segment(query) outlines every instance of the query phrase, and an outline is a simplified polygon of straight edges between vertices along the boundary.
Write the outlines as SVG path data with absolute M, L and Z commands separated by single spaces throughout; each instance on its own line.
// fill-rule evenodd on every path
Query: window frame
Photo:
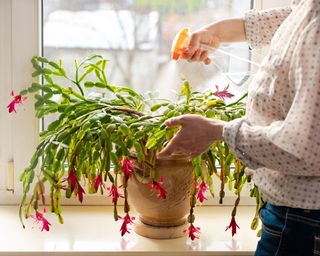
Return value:
M 5 14 L 0 16 L 0 55 L 5 57 L 6 61 L 0 60 L 0 84 L 9 85 L 0 89 L 0 102 L 10 102 L 11 99 L 10 94 L 11 88 L 17 93 L 35 80 L 29 75 L 33 72 L 30 63 L 31 56 L 42 54 L 42 15 L 43 5 L 42 0 L 2 0 L 0 3 L 0 14 Z M 0 204 L 18 204 L 22 193 L 22 186 L 18 178 L 21 171 L 27 166 L 38 143 L 38 136 L 40 123 L 35 116 L 33 104 L 34 100 L 30 97 L 23 107 L 19 106 L 20 111 L 17 113 L 8 114 L 6 109 L 2 108 L 0 114 L 1 121 L 7 125 L 0 125 L 0 132 L 6 135 L 2 144 L 9 145 L 8 154 L 4 157 L 0 158 L 0 167 L 8 171 L 0 172 Z M 83 203 L 87 205 L 93 205 L 110 204 L 111 200 L 95 195 L 89 195 Z M 257 9 L 263 9 L 267 4 L 270 8 L 270 1 L 264 0 L 251 0 L 251 6 Z M 225 205 L 233 205 L 234 201 L 234 197 L 233 193 L 226 190 Z M 243 191 L 247 195 L 242 197 L 242 204 L 251 205 L 255 203 L 247 192 Z M 254 51 L 251 56 L 254 61 L 259 61 L 261 57 L 258 51 Z M 78 204 L 77 200 L 73 199 L 69 200 L 63 199 L 62 203 L 71 205 Z M 218 205 L 218 198 L 208 200 L 208 205 Z M 14 193 L 7 191 L 8 183 L 13 182 Z M 278 2 L 275 0 L 271 4 L 278 6 Z M 13 161 L 12 165 L 8 164 L 11 159 Z M 10 174 L 10 167 L 14 171 Z M 250 188 L 244 187 L 246 191 Z
M 1 53 L 5 53 L 6 61 L 0 61 L 0 68 L 6 75 L 0 78 L 1 84 L 8 85 L 4 87 L 0 96 L 0 102 L 10 102 L 12 99 L 9 92 L 13 89 L 16 94 L 28 85 L 32 83 L 34 79 L 31 77 L 32 67 L 29 63 L 33 55 L 41 55 L 40 43 L 41 29 L 40 15 L 41 11 L 41 0 L 2 0 L 0 3 L 0 8 L 6 15 L 0 16 L 0 23 L 5 25 L 1 27 L 0 34 L 2 35 L 0 39 Z M 1 109 L 1 121 L 8 127 L 4 128 L 1 125 L 1 133 L 7 135 L 1 145 L 8 145 L 9 152 L 1 160 L 1 164 L 5 167 L 6 171 L 4 172 L 7 177 L 3 178 L 13 185 L 14 194 L 7 190 L 10 184 L 5 184 L 5 188 L 0 193 L 0 203 L 14 204 L 18 202 L 22 191 L 22 187 L 18 178 L 21 171 L 29 162 L 38 142 L 39 121 L 35 117 L 33 106 L 34 101 L 31 97 L 23 106 L 19 106 L 20 112 L 8 114 L 7 109 Z

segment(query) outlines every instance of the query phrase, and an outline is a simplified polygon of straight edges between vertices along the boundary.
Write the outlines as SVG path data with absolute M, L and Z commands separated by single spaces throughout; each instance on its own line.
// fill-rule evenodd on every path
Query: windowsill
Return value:
M 225 232 L 225 228 L 230 221 L 232 207 L 216 206 L 205 206 L 196 208 L 196 219 L 195 226 L 201 226 L 201 237 L 193 242 L 185 237 L 168 240 L 157 240 L 145 238 L 135 234 L 133 231 L 121 238 L 119 230 L 122 223 L 113 221 L 112 206 L 64 206 L 63 213 L 65 224 L 60 225 L 54 215 L 48 213 L 48 218 L 52 225 L 50 232 L 40 232 L 37 226 L 32 222 L 27 221 L 25 231 L 20 225 L 17 206 L 0 206 L 0 255 L 12 256 L 21 255 L 112 255 L 116 253 L 120 255 L 183 255 L 229 255 L 253 255 L 258 239 L 255 231 L 250 230 L 250 223 L 255 211 L 253 206 L 240 206 L 237 212 L 237 222 L 241 228 L 232 239 L 231 231 Z

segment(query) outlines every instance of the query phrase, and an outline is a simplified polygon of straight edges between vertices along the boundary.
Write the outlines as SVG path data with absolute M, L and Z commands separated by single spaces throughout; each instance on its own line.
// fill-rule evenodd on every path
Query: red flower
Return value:
M 133 219 L 134 221 L 135 217 L 130 217 L 128 213 L 124 218 L 123 218 L 119 216 L 120 219 L 123 219 L 123 221 L 122 225 L 120 229 L 121 233 L 121 236 L 124 236 L 126 232 L 127 233 L 131 233 L 129 231 L 128 225 L 130 224 L 133 224 Z
M 230 227 L 232 231 L 232 235 L 233 237 L 236 233 L 236 229 L 238 228 L 240 229 L 240 228 L 237 224 L 235 220 L 235 218 L 233 215 L 230 223 L 229 226 L 227 226 L 225 231 L 227 231 Z
M 216 87 L 217 91 L 213 93 L 216 96 L 223 100 L 226 98 L 232 98 L 234 95 L 228 92 L 227 90 L 229 87 L 229 85 L 225 87 L 223 91 L 219 91 L 219 88 L 216 84 Z
M 113 184 L 111 188 L 108 188 L 108 190 L 110 190 L 109 196 L 112 196 L 112 201 L 114 204 L 118 202 L 117 201 L 119 197 L 124 197 L 120 195 L 118 191 L 118 188 L 114 185 Z
M 163 199 L 167 199 L 166 198 L 167 191 L 162 187 L 163 183 L 163 177 L 161 177 L 159 182 L 158 180 L 158 182 L 154 180 L 153 181 L 152 183 L 147 183 L 147 184 L 151 189 L 155 191 L 159 191 L 158 197 Z
M 73 168 L 72 167 L 67 178 L 63 179 L 62 182 L 66 182 L 67 181 L 70 185 L 71 192 L 72 194 L 75 190 L 76 188 L 77 192 L 77 195 L 80 202 L 82 203 L 83 199 L 83 194 L 85 194 L 85 192 L 83 188 L 81 186 L 76 175 L 75 169 Z
M 82 203 L 83 199 L 83 194 L 85 194 L 85 191 L 84 190 L 78 182 L 77 189 L 77 195 L 80 202 Z
M 68 181 L 68 183 L 70 183 L 71 192 L 72 194 L 75 189 L 78 183 L 78 179 L 76 175 L 75 170 L 72 168 L 70 171 L 70 172 L 67 178 L 63 179 L 62 182 Z
M 46 213 L 46 209 L 44 207 L 44 212 L 42 213 L 41 214 L 38 210 L 36 213 L 36 215 L 30 214 L 29 216 L 34 219 L 36 223 L 41 223 L 41 231 L 45 230 L 48 231 L 49 231 L 49 226 L 51 225 L 48 221 L 44 216 L 45 212 Z
M 204 194 L 208 189 L 208 185 L 203 181 L 198 187 L 199 191 L 198 189 L 197 200 L 198 198 L 200 202 L 203 203 L 205 199 L 206 201 L 207 199 Z
M 23 102 L 27 99 L 27 97 L 23 97 L 20 95 L 14 95 L 14 91 L 12 89 L 11 94 L 12 98 L 13 96 L 13 100 L 11 101 L 7 107 L 9 111 L 9 113 L 14 112 L 12 111 L 16 112 L 16 106 L 17 104 L 21 104 L 22 106 Z
M 105 185 L 104 182 L 103 184 L 102 175 L 101 174 L 97 175 L 94 181 L 94 188 L 97 193 L 99 186 L 102 186 L 104 189 Z
M 196 235 L 196 233 L 200 233 L 200 227 L 194 227 L 193 224 L 190 224 L 189 228 L 183 231 L 184 233 L 188 233 L 188 235 L 191 239 L 192 240 L 196 239 L 194 238 L 198 238 L 200 237 Z
M 133 168 L 133 166 L 134 160 L 131 160 L 127 158 L 125 158 L 121 161 L 122 163 L 122 165 L 121 170 L 123 171 L 126 178 L 128 180 L 132 174 Z

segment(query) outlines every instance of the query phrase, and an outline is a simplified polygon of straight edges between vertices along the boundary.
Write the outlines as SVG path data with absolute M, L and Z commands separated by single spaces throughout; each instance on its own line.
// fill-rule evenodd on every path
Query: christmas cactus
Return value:
M 98 55 L 92 55 L 79 63 L 75 60 L 75 73 L 72 77 L 66 73 L 61 62 L 57 63 L 42 57 L 33 57 L 32 62 L 34 69 L 33 77 L 43 76 L 43 83 L 34 83 L 28 88 L 16 95 L 12 92 L 13 101 L 8 105 L 9 112 L 16 112 L 16 104 L 21 104 L 27 99 L 26 95 L 34 93 L 36 117 L 41 118 L 53 114 L 58 115 L 57 119 L 49 124 L 47 128 L 40 133 L 40 141 L 27 168 L 21 174 L 20 180 L 23 184 L 23 195 L 20 206 L 20 219 L 23 224 L 23 217 L 32 218 L 41 225 L 41 230 L 49 230 L 51 223 L 44 217 L 46 210 L 40 210 L 40 202 L 45 205 L 45 184 L 49 184 L 50 211 L 57 215 L 62 224 L 63 220 L 60 199 L 63 193 L 67 199 L 75 195 L 81 203 L 87 193 L 100 193 L 111 197 L 114 208 L 114 219 L 122 221 L 121 236 L 129 232 L 129 225 L 135 221 L 130 212 L 127 187 L 134 172 L 143 169 L 152 182 L 144 185 L 150 186 L 150 191 L 158 193 L 159 200 L 165 199 L 167 193 L 164 187 L 166 179 L 155 180 L 154 169 L 157 152 L 161 151 L 179 129 L 166 127 L 164 121 L 172 117 L 187 114 L 195 114 L 228 121 L 245 115 L 245 106 L 242 100 L 245 96 L 230 104 L 226 104 L 224 98 L 233 96 L 226 86 L 223 90 L 209 91 L 201 92 L 193 91 L 187 79 L 182 81 L 181 94 L 178 100 L 174 101 L 145 96 L 129 88 L 111 85 L 106 77 L 107 60 Z M 197 238 L 200 228 L 194 226 L 194 208 L 198 203 L 202 204 L 207 198 L 207 190 L 213 196 L 213 179 L 219 179 L 220 185 L 219 199 L 222 205 L 226 187 L 235 192 L 236 198 L 230 225 L 228 225 L 234 235 L 238 226 L 235 220 L 236 210 L 240 200 L 240 195 L 243 185 L 251 180 L 244 174 L 244 165 L 234 157 L 226 144 L 217 140 L 207 152 L 192 159 L 194 169 L 193 182 L 190 188 L 190 213 L 188 217 L 189 228 L 185 231 L 191 239 Z M 252 193 L 257 199 L 257 211 L 261 202 L 257 189 L 253 188 Z M 251 227 L 256 228 L 258 220 L 257 213 Z M 97 89 L 101 93 L 90 94 L 91 88 Z M 58 77 L 60 82 L 56 82 Z

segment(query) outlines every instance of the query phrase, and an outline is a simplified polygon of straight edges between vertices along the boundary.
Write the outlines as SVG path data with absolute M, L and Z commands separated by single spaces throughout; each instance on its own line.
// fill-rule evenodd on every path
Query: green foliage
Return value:
M 192 0 L 160 0 L 162 1 L 154 0 L 134 0 L 133 4 L 134 4 L 135 7 L 144 8 L 149 8 L 159 10 L 163 10 L 165 14 L 166 13 L 189 13 L 193 12 L 202 8 L 206 8 L 207 6 L 207 1 L 201 0 L 196 1 Z
M 91 194 L 96 192 L 92 187 L 96 175 L 101 174 L 104 181 L 109 180 L 112 184 L 117 184 L 118 176 L 121 171 L 121 159 L 126 158 L 132 159 L 149 168 L 154 169 L 155 155 L 167 144 L 177 131 L 164 125 L 164 121 L 171 117 L 186 114 L 198 114 L 206 117 L 227 120 L 231 120 L 242 116 L 245 112 L 244 104 L 240 101 L 228 105 L 222 100 L 213 95 L 211 91 L 199 92 L 193 91 L 188 81 L 184 80 L 181 89 L 181 97 L 176 101 L 150 99 L 132 89 L 111 85 L 106 78 L 106 68 L 109 61 L 98 55 L 92 55 L 80 62 L 75 61 L 75 71 L 72 77 L 67 74 L 61 62 L 57 63 L 42 57 L 33 57 L 31 62 L 35 70 L 32 76 L 44 76 L 44 84 L 34 83 L 28 88 L 22 91 L 21 94 L 34 94 L 36 115 L 40 118 L 54 113 L 59 116 L 40 135 L 40 142 L 28 166 L 21 175 L 24 193 L 21 203 L 21 207 L 25 206 L 25 213 L 27 217 L 31 207 L 37 210 L 35 206 L 40 198 L 38 189 L 33 190 L 31 198 L 27 202 L 27 195 L 34 180 L 37 166 L 41 172 L 36 176 L 38 184 L 49 183 L 51 188 L 51 211 L 56 213 L 62 223 L 60 200 L 62 188 L 69 199 L 72 195 L 70 188 L 66 188 L 63 179 L 69 174 L 71 169 L 75 170 L 77 178 L 88 185 L 88 190 Z M 213 176 L 218 176 L 221 181 L 221 190 L 220 197 L 222 202 L 224 184 L 228 184 L 230 188 L 239 194 L 246 179 L 244 173 L 244 167 L 232 154 L 224 142 L 217 142 L 204 154 L 193 159 L 195 177 L 204 180 L 209 184 L 211 193 L 213 196 Z M 94 88 L 104 93 L 94 97 L 88 97 L 88 91 Z M 66 84 L 73 83 L 73 87 L 61 85 L 56 82 L 57 77 L 64 79 Z M 234 172 L 230 171 L 231 166 L 235 167 Z M 150 171 L 151 178 L 154 173 Z M 22 212 L 20 207 L 20 217 Z

